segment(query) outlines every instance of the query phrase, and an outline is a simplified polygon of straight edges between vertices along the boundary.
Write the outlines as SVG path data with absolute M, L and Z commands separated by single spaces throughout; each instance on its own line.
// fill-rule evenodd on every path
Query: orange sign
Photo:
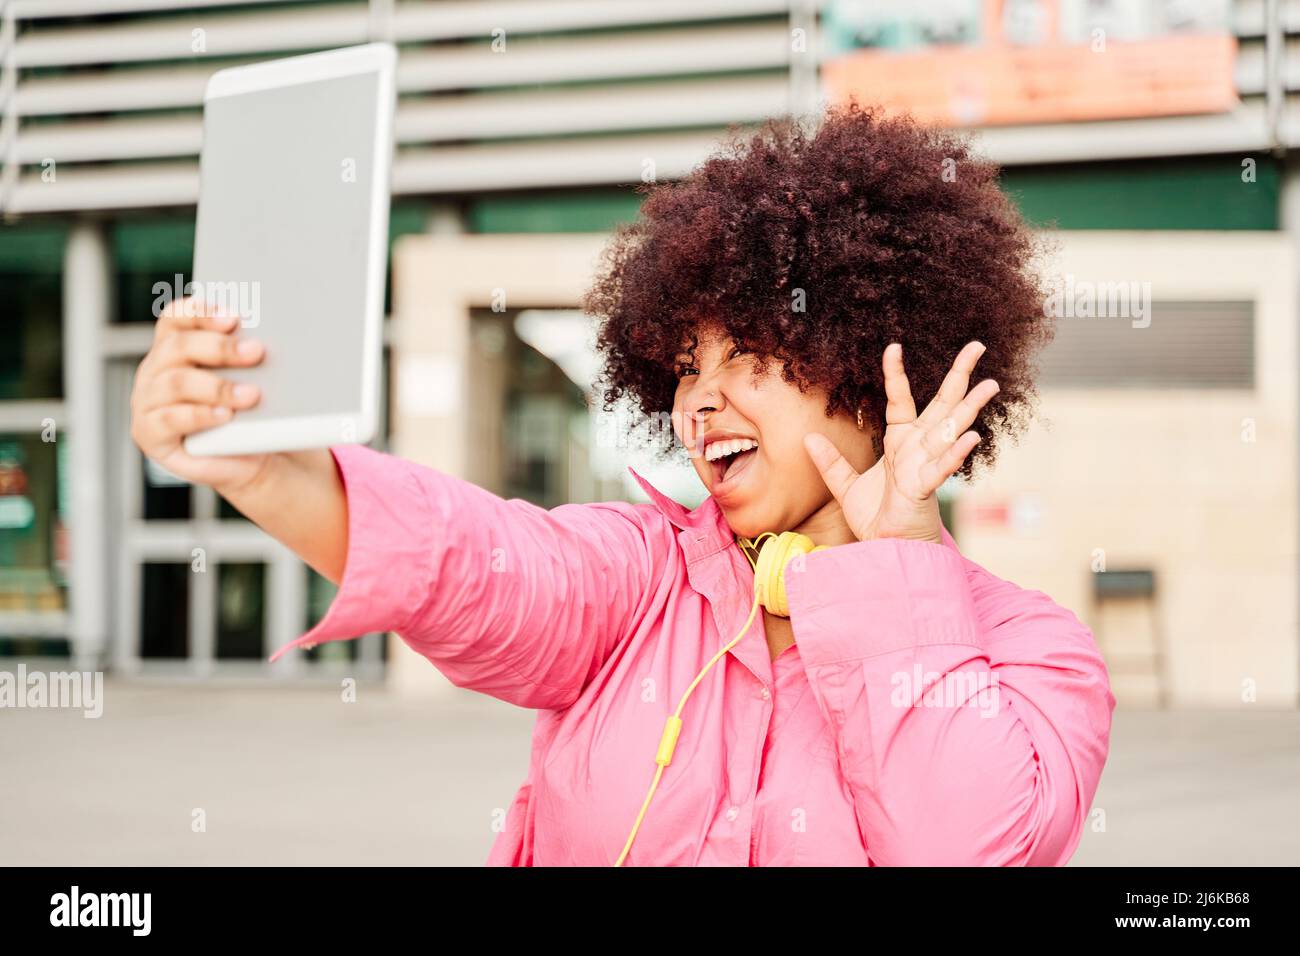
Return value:
M 887 111 L 910 111 L 920 122 L 948 126 L 969 126 L 1129 118 L 1231 111 L 1238 103 L 1234 75 L 1236 40 L 1231 35 L 1198 34 L 1169 36 L 1130 42 L 1111 41 L 1100 46 L 1054 44 L 1032 47 L 1001 45 L 982 47 L 954 46 L 902 52 L 864 48 L 823 64 L 823 76 L 830 102 L 843 103 L 852 97 L 864 104 L 878 104 Z

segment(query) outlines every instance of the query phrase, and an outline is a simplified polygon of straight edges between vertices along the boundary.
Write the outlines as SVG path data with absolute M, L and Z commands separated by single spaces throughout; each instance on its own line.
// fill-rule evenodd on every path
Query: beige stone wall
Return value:
M 486 308 L 573 308 L 591 279 L 606 236 L 598 234 L 504 236 L 433 234 L 404 236 L 395 243 L 393 255 L 393 312 L 391 433 L 393 453 L 488 486 L 495 484 L 485 472 L 490 458 L 499 462 L 500 420 L 505 370 L 474 346 L 471 333 L 471 310 Z M 398 639 L 390 635 L 388 681 L 396 691 L 418 696 L 446 692 L 453 687 L 437 670 Z

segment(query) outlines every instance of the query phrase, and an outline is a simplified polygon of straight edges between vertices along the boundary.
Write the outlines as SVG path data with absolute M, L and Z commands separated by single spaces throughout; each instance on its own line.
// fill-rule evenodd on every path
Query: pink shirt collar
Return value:
M 719 547 L 730 545 L 736 539 L 716 501 L 712 496 L 707 497 L 697 508 L 690 510 L 670 497 L 661 492 L 629 466 L 628 470 L 660 513 L 680 531 L 692 533 L 678 536 L 688 540 L 697 547 L 713 545 Z

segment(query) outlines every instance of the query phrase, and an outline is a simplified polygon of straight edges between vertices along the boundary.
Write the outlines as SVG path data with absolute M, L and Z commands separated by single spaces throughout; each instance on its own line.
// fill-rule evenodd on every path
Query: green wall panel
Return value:
M 1065 229 L 1272 230 L 1279 228 L 1278 216 L 1281 173 L 1278 162 L 1270 156 L 1219 156 L 1139 162 L 1081 164 L 1049 167 L 1014 167 L 1003 170 L 1002 184 L 1031 222 Z M 1243 159 L 1254 159 L 1254 182 L 1243 181 Z
M 560 233 L 609 231 L 620 223 L 633 220 L 638 213 L 642 197 L 629 186 L 621 189 L 595 190 L 576 193 L 537 193 L 482 197 L 471 203 L 467 213 L 467 229 L 476 233 Z
M 1064 229 L 1245 230 L 1277 230 L 1281 171 L 1275 158 L 1257 155 L 1009 168 L 1003 170 L 1002 185 L 1031 223 Z M 629 186 L 620 188 L 490 195 L 475 198 L 468 204 L 468 229 L 484 233 L 529 233 L 606 231 L 636 216 L 642 197 Z M 1254 182 L 1244 182 L 1242 161 L 1247 158 L 1254 160 Z
M 64 247 L 68 230 L 66 222 L 41 222 L 10 225 L 0 225 L 0 273 L 38 274 L 57 275 L 61 273 Z

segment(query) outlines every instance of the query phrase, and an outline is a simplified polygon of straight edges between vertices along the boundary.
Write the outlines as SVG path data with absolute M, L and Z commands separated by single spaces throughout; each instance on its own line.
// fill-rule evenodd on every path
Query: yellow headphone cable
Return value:
M 710 668 L 741 640 L 753 623 L 760 605 L 773 614 L 785 617 L 789 616 L 784 577 L 785 568 L 799 557 L 825 548 L 815 545 L 806 535 L 787 531 L 778 535 L 772 532 L 764 532 L 754 539 L 738 538 L 742 551 L 755 571 L 754 600 L 745 624 L 736 636 L 716 653 L 695 677 L 682 696 L 673 715 L 668 717 L 655 758 L 657 768 L 644 801 L 624 847 L 613 866 L 621 867 L 627 856 L 655 792 L 664 769 L 670 763 L 682 726 L 681 715 L 688 698 Z M 776 540 L 759 551 L 759 542 L 770 536 Z M 750 553 L 751 549 L 757 553 L 757 561 Z

